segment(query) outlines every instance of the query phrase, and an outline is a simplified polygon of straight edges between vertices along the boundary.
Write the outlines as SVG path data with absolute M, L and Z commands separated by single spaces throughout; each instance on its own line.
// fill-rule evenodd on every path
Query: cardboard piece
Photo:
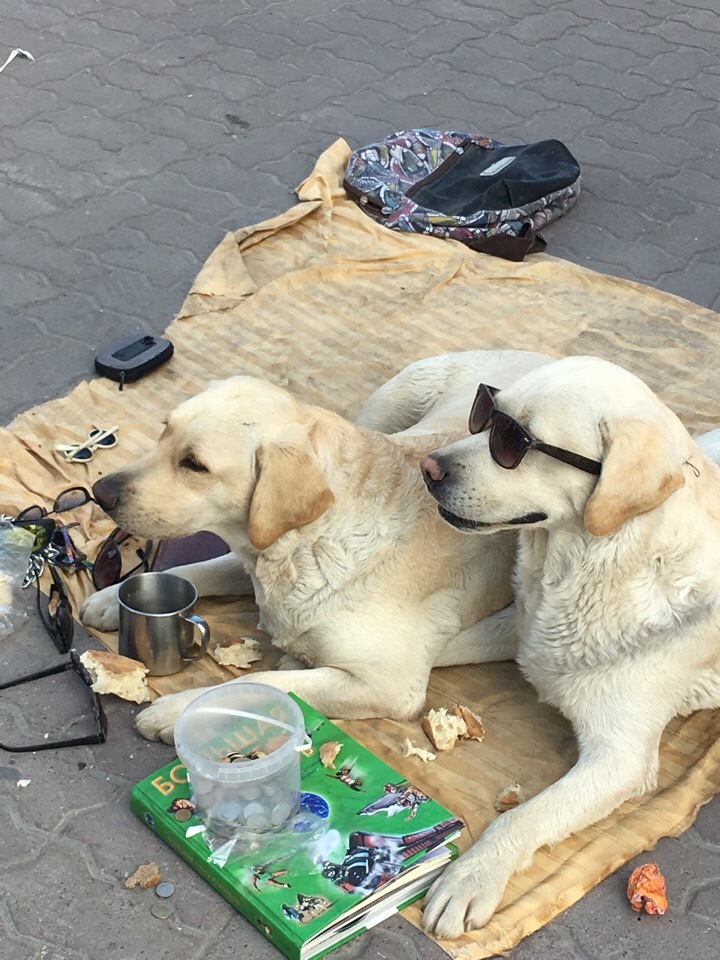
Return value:
M 0 508 L 11 513 L 36 502 L 48 505 L 66 485 L 91 482 L 152 448 L 166 412 L 211 380 L 244 372 L 279 383 L 306 399 L 353 418 L 370 392 L 409 362 L 430 355 L 472 348 L 524 348 L 558 355 L 595 354 L 627 367 L 647 381 L 694 433 L 715 427 L 719 397 L 717 315 L 681 299 L 541 254 L 515 264 L 474 253 L 457 242 L 392 232 L 374 222 L 344 195 L 340 179 L 351 149 L 340 139 L 321 155 L 312 173 L 298 189 L 299 203 L 277 218 L 227 234 L 203 266 L 179 314 L 166 333 L 176 346 L 173 361 L 119 393 L 116 384 L 99 378 L 79 385 L 69 395 L 23 413 L 0 436 Z M 529 798 L 562 775 L 575 762 L 575 744 L 568 724 L 552 709 L 540 703 L 512 663 L 434 670 L 427 699 L 430 708 L 464 703 L 481 713 L 487 732 L 484 742 L 466 741 L 428 765 L 400 755 L 404 737 L 428 747 L 418 722 L 367 721 L 342 724 L 349 732 L 467 822 L 462 844 L 469 845 L 496 815 L 492 805 L 500 788 L 518 780 Z M 610 818 L 539 854 L 528 871 L 513 878 L 497 914 L 485 928 L 442 945 L 451 956 L 477 960 L 504 951 L 570 905 L 606 875 L 665 835 L 677 835 L 693 821 L 698 808 L 720 788 L 720 713 L 704 712 L 672 722 L 663 738 L 659 790 L 652 796 L 624 804 Z M 210 621 L 215 637 L 261 636 L 253 604 L 202 601 L 198 610 Z M 67 464 L 52 450 L 55 444 L 84 438 L 90 426 L 120 425 L 118 446 L 98 452 L 89 464 Z M 157 694 L 217 682 L 239 673 L 207 658 L 175 677 L 151 679 Z M 82 524 L 72 534 L 90 556 L 114 524 L 90 504 L 73 514 Z M 68 581 L 75 609 L 92 586 L 83 574 Z M 267 670 L 278 657 L 265 639 L 265 658 L 253 666 Z M 412 923 L 420 923 L 420 908 L 405 911 Z M 102 639 L 112 649 L 116 638 L 107 634 Z

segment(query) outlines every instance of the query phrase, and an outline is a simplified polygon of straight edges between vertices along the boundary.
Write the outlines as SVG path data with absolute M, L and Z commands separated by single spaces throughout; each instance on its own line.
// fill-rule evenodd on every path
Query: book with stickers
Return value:
M 293 832 L 274 836 L 223 859 L 209 844 L 195 811 L 184 765 L 177 759 L 135 785 L 131 794 L 132 811 L 215 888 L 291 960 L 313 960 L 373 926 L 422 895 L 447 864 L 458 854 L 453 842 L 465 824 L 298 697 L 293 697 L 301 708 L 310 745 L 301 758 L 301 806 Z M 320 759 L 320 747 L 333 743 L 331 765 L 326 767 Z

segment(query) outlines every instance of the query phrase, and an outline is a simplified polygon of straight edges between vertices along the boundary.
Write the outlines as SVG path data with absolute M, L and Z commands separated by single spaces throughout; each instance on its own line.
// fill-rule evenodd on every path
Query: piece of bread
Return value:
M 515 807 L 521 803 L 524 798 L 522 789 L 519 783 L 515 782 L 502 789 L 498 794 L 494 803 L 494 808 L 497 812 L 502 813 Z
M 485 734 L 485 730 L 480 717 L 464 705 L 456 704 L 452 709 L 451 713 L 460 718 L 464 721 L 466 728 L 465 732 L 458 735 L 463 739 L 473 739 L 482 742 Z
M 209 650 L 210 655 L 219 665 L 232 666 L 243 669 L 248 668 L 251 663 L 262 658 L 262 653 L 259 648 L 259 641 L 249 637 L 242 637 L 238 641 L 224 645 L 218 643 Z
M 429 740 L 437 750 L 449 750 L 453 748 L 458 738 L 467 734 L 467 728 L 465 720 L 460 716 L 448 713 L 446 708 L 442 707 L 436 710 L 431 709 L 422 721 L 422 728 Z
M 157 886 L 161 879 L 161 875 L 157 863 L 142 864 L 125 882 L 125 888 L 130 889 L 139 886 L 144 889 L 148 889 Z
M 414 745 L 408 737 L 403 741 L 402 754 L 405 757 L 416 756 L 425 763 L 436 760 L 436 755 L 426 749 L 420 748 Z
M 146 678 L 148 670 L 141 662 L 105 651 L 90 650 L 82 654 L 79 658 L 91 677 L 93 691 L 100 694 L 114 694 L 123 699 L 140 703 L 151 700 Z

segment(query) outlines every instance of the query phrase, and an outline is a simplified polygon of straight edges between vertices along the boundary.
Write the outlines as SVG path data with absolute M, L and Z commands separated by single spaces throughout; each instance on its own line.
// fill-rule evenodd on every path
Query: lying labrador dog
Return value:
M 672 413 L 641 380 L 615 365 L 595 358 L 573 356 L 535 370 L 505 389 L 480 388 L 471 415 L 472 436 L 437 450 L 421 463 L 427 484 L 445 521 L 461 532 L 491 534 L 522 524 L 515 577 L 516 609 L 508 608 L 478 624 L 479 642 L 516 659 L 542 699 L 554 705 L 571 721 L 579 746 L 579 761 L 565 776 L 533 798 L 495 819 L 474 846 L 438 878 L 426 899 L 425 926 L 448 939 L 487 924 L 512 873 L 526 869 L 538 847 L 554 844 L 610 814 L 621 802 L 655 788 L 660 736 L 672 717 L 720 705 L 720 472 Z M 712 456 L 720 453 L 716 435 L 699 439 Z
M 174 570 L 194 583 L 200 596 L 255 592 L 263 627 L 296 668 L 256 673 L 251 678 L 297 694 L 328 716 L 346 718 L 383 717 L 410 718 L 422 710 L 431 667 L 496 659 L 494 649 L 475 642 L 475 623 L 511 601 L 510 577 L 517 541 L 511 530 L 481 541 L 466 538 L 441 520 L 418 472 L 418 462 L 431 448 L 467 434 L 467 411 L 479 379 L 492 378 L 504 385 L 552 358 L 537 354 L 509 351 L 454 354 L 419 362 L 406 369 L 369 399 L 357 426 L 328 411 L 301 402 L 283 389 L 245 376 L 214 384 L 173 411 L 155 450 L 131 466 L 100 479 L 93 488 L 97 500 L 121 528 L 154 539 L 210 530 L 226 540 L 233 554 Z M 174 724 L 182 709 L 203 690 L 197 689 L 161 697 L 139 715 L 136 726 L 144 736 L 172 742 Z M 117 587 L 88 597 L 80 613 L 85 625 L 117 630 Z

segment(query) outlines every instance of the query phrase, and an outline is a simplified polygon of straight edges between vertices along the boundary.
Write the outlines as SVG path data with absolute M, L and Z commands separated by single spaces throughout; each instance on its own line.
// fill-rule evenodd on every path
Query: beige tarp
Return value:
M 226 236 L 203 266 L 177 319 L 167 331 L 177 350 L 170 364 L 119 393 L 116 385 L 100 378 L 80 385 L 69 395 L 22 414 L 0 436 L 0 508 L 12 511 L 36 502 L 48 503 L 64 485 L 88 483 L 153 446 L 166 411 L 213 379 L 243 372 L 264 377 L 352 418 L 373 388 L 416 358 L 461 349 L 514 347 L 564 354 L 596 354 L 626 366 L 643 377 L 695 432 L 715 426 L 719 393 L 716 315 L 672 296 L 542 255 L 517 265 L 476 254 L 457 243 L 392 232 L 377 225 L 344 196 L 340 183 L 349 148 L 341 139 L 325 152 L 298 191 L 300 202 L 281 216 Z M 492 803 L 499 789 L 517 780 L 531 796 L 563 774 L 575 760 L 571 728 L 551 709 L 540 704 L 513 664 L 434 670 L 428 696 L 429 707 L 464 702 L 480 710 L 488 732 L 484 743 L 470 742 L 428 764 L 400 757 L 399 744 L 406 735 L 423 744 L 420 724 L 383 721 L 353 722 L 344 725 L 355 736 L 467 822 L 461 846 L 465 849 L 495 816 Z M 610 872 L 663 836 L 681 833 L 720 785 L 720 714 L 703 712 L 671 724 L 663 741 L 659 791 L 650 798 L 626 803 L 611 818 L 536 856 L 530 871 L 512 879 L 500 908 L 486 928 L 442 945 L 451 955 L 476 960 L 503 951 L 562 911 Z M 67 465 L 53 451 L 53 444 L 84 437 L 91 424 L 120 426 L 120 443 L 85 465 Z M 201 607 L 218 635 L 258 635 L 253 607 L 205 601 Z M 219 680 L 230 675 L 207 659 L 178 676 L 154 683 L 159 693 Z M 113 525 L 94 508 L 77 510 L 79 544 L 90 538 L 89 552 Z M 72 582 L 75 603 L 91 588 L 84 574 Z M 414 924 L 421 921 L 417 905 L 405 913 Z M 259 668 L 273 663 L 270 651 Z

